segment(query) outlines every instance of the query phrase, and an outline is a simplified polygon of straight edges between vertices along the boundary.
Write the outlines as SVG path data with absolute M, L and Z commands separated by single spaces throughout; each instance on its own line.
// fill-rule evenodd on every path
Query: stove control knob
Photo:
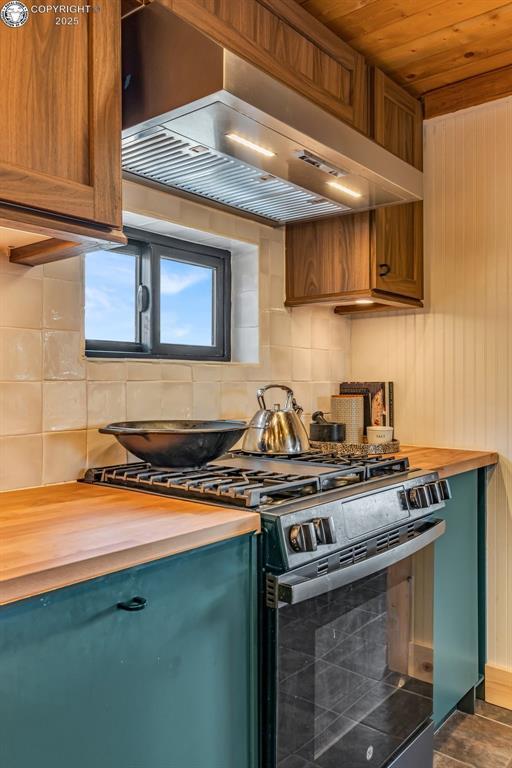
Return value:
M 438 504 L 442 501 L 441 492 L 439 488 L 437 483 L 430 483 L 425 486 L 428 495 L 430 499 L 431 505 Z
M 412 509 L 419 509 L 428 508 L 430 505 L 430 500 L 428 496 L 427 491 L 425 486 L 416 486 L 408 490 L 408 496 L 409 504 Z
M 308 523 L 298 524 L 291 527 L 289 533 L 289 539 L 292 549 L 297 552 L 315 551 L 317 548 L 317 538 L 315 526 L 313 522 L 306 522 Z
M 438 487 L 441 500 L 447 500 L 452 498 L 452 494 L 450 486 L 447 480 L 443 478 L 443 480 L 438 481 L 437 486 Z
M 333 517 L 326 517 L 324 518 L 316 518 L 312 521 L 315 527 L 317 541 L 320 544 L 331 544 L 336 543 L 336 532 Z

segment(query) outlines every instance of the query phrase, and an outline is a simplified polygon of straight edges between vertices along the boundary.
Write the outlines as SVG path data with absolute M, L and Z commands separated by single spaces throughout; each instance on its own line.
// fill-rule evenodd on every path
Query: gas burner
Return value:
M 366 470 L 364 479 L 394 475 L 410 471 L 409 461 L 407 457 L 398 458 L 391 456 L 384 457 L 379 455 L 373 456 L 354 454 L 349 454 L 341 456 L 333 452 L 310 451 L 299 455 L 282 455 L 274 456 L 256 453 L 248 453 L 238 450 L 230 452 L 229 456 L 236 458 L 251 458 L 266 461 L 290 462 L 311 465 L 320 465 L 334 467 L 362 467 Z
M 408 468 L 408 459 L 388 459 L 375 462 L 357 461 L 318 452 L 313 452 L 297 457 L 255 457 L 237 452 L 198 469 L 168 468 L 158 468 L 143 462 L 112 466 L 89 470 L 85 478 L 86 482 L 110 485 L 177 497 L 187 498 L 252 508 L 271 507 L 314 495 L 319 496 L 325 492 L 344 489 L 350 486 L 358 486 L 366 481 L 407 472 Z

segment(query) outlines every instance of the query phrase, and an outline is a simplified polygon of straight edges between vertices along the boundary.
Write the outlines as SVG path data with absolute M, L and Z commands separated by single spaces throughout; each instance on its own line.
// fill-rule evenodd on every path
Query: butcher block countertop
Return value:
M 493 465 L 498 462 L 498 454 L 493 452 L 464 450 L 441 448 L 430 448 L 415 446 L 402 446 L 400 451 L 392 454 L 397 457 L 408 456 L 411 467 L 439 472 L 440 477 L 446 478 L 468 471 Z
M 0 493 L 0 605 L 8 603 L 161 558 L 259 530 L 260 526 L 259 514 L 243 509 L 222 507 L 125 490 L 73 483 Z M 411 446 L 403 446 L 397 456 L 408 456 L 411 467 L 438 471 L 442 478 L 498 463 L 497 453 Z
M 114 489 L 73 482 L 59 485 L 0 493 L 0 605 L 171 555 L 260 530 L 260 514 L 238 508 L 228 508 L 163 497 L 127 490 Z

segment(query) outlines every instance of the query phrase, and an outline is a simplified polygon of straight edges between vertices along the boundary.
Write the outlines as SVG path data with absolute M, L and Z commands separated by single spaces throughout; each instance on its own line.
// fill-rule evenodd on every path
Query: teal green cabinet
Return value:
M 435 544 L 434 655 L 434 717 L 437 724 L 441 723 L 467 692 L 479 683 L 479 611 L 485 611 L 485 598 L 481 585 L 479 545 L 483 548 L 485 542 L 479 541 L 479 516 L 485 513 L 479 506 L 478 471 L 471 471 L 453 477 L 449 480 L 453 497 L 447 504 L 442 517 L 447 521 L 446 533 Z
M 101 578 L 0 609 L 0 765 L 9 768 L 217 768 L 255 768 L 257 692 L 256 639 L 257 592 L 254 536 L 246 536 Z M 147 606 L 138 612 L 119 609 L 116 604 L 136 596 L 146 598 Z

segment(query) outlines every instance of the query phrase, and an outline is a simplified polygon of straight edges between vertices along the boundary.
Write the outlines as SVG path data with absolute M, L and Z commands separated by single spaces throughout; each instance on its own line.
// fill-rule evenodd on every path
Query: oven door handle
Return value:
M 443 535 L 446 529 L 446 524 L 444 520 L 434 520 L 427 523 L 428 528 L 413 538 L 400 544 L 395 547 L 330 573 L 310 578 L 305 578 L 289 573 L 277 578 L 277 593 L 278 601 L 290 604 L 296 604 L 324 594 L 364 578 L 393 565 L 425 548 Z

